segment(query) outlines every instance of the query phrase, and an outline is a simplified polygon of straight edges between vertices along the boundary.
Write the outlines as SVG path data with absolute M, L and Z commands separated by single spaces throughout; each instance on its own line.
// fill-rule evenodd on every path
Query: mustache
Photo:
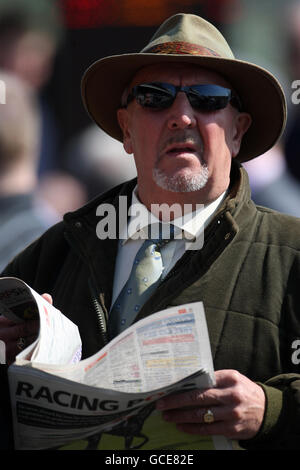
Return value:
M 199 135 L 195 136 L 195 133 L 187 130 L 181 130 L 183 131 L 178 131 L 172 135 L 167 138 L 163 143 L 160 148 L 159 151 L 160 154 L 164 152 L 168 147 L 174 144 L 187 144 L 193 145 L 202 155 L 204 148 L 203 141 Z

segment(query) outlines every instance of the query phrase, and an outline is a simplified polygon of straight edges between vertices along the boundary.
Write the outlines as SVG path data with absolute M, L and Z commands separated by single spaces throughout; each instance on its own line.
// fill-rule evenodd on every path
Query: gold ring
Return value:
M 209 409 L 208 408 L 205 414 L 204 413 L 203 419 L 205 423 L 210 424 L 214 422 L 215 420 L 213 412 Z
M 23 350 L 25 347 L 25 339 L 22 337 L 20 337 L 17 342 L 17 346 L 19 350 Z

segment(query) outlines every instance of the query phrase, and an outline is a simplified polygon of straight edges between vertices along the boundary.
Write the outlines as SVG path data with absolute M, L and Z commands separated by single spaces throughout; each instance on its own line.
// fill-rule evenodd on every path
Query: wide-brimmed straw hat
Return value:
M 179 13 L 169 18 L 163 23 L 146 46 L 141 52 L 111 56 L 98 60 L 89 67 L 82 78 L 82 95 L 85 108 L 96 124 L 108 134 L 119 141 L 123 140 L 122 132 L 117 121 L 117 110 L 121 105 L 121 98 L 124 91 L 138 70 L 151 64 L 168 63 L 179 63 L 195 64 L 218 73 L 226 79 L 238 94 L 243 104 L 243 109 L 251 114 L 252 124 L 243 139 L 238 157 L 239 161 L 244 162 L 264 153 L 278 141 L 284 129 L 286 121 L 286 100 L 281 86 L 275 77 L 268 71 L 252 63 L 236 59 L 222 34 L 210 23 L 196 15 Z

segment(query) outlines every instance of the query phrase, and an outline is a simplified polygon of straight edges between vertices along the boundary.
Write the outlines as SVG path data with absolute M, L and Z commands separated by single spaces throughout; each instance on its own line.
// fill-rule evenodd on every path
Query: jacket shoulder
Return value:
M 258 232 L 258 237 L 265 239 L 267 242 L 281 246 L 285 246 L 300 252 L 300 218 L 289 215 L 261 206 L 256 206 L 261 219 Z

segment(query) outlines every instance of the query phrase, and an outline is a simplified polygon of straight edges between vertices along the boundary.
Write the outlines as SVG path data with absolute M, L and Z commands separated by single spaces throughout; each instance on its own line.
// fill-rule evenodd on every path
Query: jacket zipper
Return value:
M 97 292 L 92 283 L 90 278 L 88 282 L 90 290 L 91 300 L 92 305 L 97 317 L 97 321 L 100 335 L 104 345 L 108 344 L 108 339 L 106 331 L 106 326 L 105 313 L 97 297 Z M 65 238 L 74 249 L 77 253 L 78 248 L 81 253 L 81 257 L 86 260 L 85 256 L 72 238 L 66 230 L 65 233 Z M 79 223 L 76 227 L 79 228 Z
M 89 286 L 91 290 L 91 298 L 92 304 L 96 313 L 98 322 L 99 331 L 104 345 L 108 344 L 108 339 L 106 330 L 106 326 L 105 313 L 103 309 L 94 292 L 94 289 L 89 279 Z

